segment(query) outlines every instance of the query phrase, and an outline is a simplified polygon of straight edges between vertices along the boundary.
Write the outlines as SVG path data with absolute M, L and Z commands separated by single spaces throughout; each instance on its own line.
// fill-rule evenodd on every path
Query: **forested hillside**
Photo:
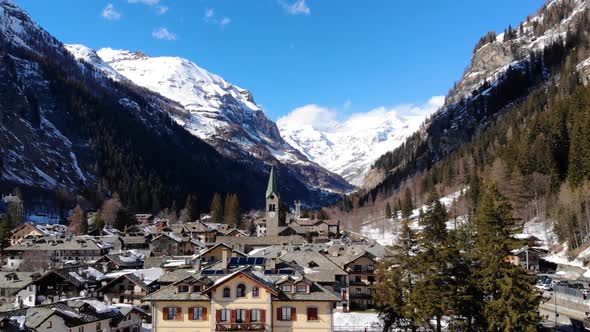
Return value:
M 374 188 L 345 198 L 333 215 L 346 216 L 342 211 L 349 211 L 348 215 L 382 215 L 386 202 L 400 210 L 403 200 L 402 193 L 409 189 L 415 202 L 425 202 L 428 193 L 434 188 L 445 194 L 474 185 L 496 183 L 501 193 L 507 196 L 515 210 L 515 216 L 526 222 L 536 217 L 554 222 L 560 242 L 566 241 L 572 249 L 586 242 L 590 233 L 590 218 L 588 212 L 590 200 L 590 88 L 586 87 L 590 39 L 590 26 L 589 13 L 585 3 L 577 1 L 556 1 L 516 28 L 509 27 L 502 36 L 487 34 L 477 45 L 472 66 L 476 64 L 481 49 L 509 43 L 522 58 L 511 62 L 503 72 L 487 76 L 470 94 L 458 99 L 472 83 L 468 76 L 451 90 L 444 107 L 427 121 L 422 128 L 397 149 L 384 155 L 376 161 L 373 167 L 387 171 L 387 178 Z M 545 36 L 543 48 L 523 50 L 516 41 L 525 35 L 537 41 Z M 557 35 L 557 25 L 564 31 Z

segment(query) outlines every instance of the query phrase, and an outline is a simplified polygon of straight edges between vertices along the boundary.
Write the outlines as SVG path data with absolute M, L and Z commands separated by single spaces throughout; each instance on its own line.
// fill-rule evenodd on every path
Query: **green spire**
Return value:
M 276 176 L 275 172 L 274 165 L 271 165 L 271 169 L 268 183 L 266 193 L 266 198 L 267 198 L 273 194 L 279 197 L 278 193 Z

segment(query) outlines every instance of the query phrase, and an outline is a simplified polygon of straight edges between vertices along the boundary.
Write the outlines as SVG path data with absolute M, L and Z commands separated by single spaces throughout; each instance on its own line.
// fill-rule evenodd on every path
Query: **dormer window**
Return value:
M 314 268 L 319 266 L 316 262 L 312 261 L 311 260 L 308 264 L 309 269 L 310 268 Z
M 245 297 L 246 289 L 245 285 L 243 284 L 239 284 L 237 287 L 236 293 L 236 297 Z
M 223 297 L 225 298 L 229 298 L 230 296 L 230 289 L 226 287 L 226 288 L 223 289 Z
M 287 285 L 283 285 L 281 286 L 281 290 L 284 292 L 292 292 L 292 286 L 288 284 Z
M 196 293 L 197 292 L 201 292 L 202 290 L 202 286 L 200 285 L 193 285 L 192 287 L 192 291 Z
M 297 285 L 296 288 L 296 292 L 299 293 L 307 293 L 307 287 L 309 286 L 305 285 Z
M 179 285 L 178 288 L 178 292 L 181 293 L 188 293 L 189 289 L 188 285 Z

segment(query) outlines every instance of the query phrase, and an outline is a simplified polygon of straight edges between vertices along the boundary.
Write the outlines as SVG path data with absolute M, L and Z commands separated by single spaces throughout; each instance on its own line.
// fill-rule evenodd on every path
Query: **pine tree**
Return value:
M 103 218 L 102 217 L 100 212 L 97 212 L 94 219 L 93 224 L 93 229 L 95 229 L 101 231 L 103 230 L 105 226 L 105 222 Z
M 412 193 L 410 189 L 406 188 L 404 196 L 404 199 L 402 209 L 402 217 L 404 218 L 408 218 L 410 217 L 412 213 L 414 208 L 414 204 L 412 200 Z
M 448 216 L 445 208 L 439 200 L 437 192 L 433 191 L 430 196 L 428 204 L 422 221 L 423 229 L 419 243 L 420 251 L 415 258 L 415 268 L 416 284 L 411 295 L 412 299 L 412 307 L 418 321 L 425 325 L 430 326 L 430 322 L 433 318 L 436 322 L 434 329 L 438 332 L 442 331 L 442 317 L 446 312 L 451 300 L 451 291 L 449 285 L 451 281 L 450 271 L 448 271 L 447 258 L 448 252 L 446 247 L 447 235 L 446 224 Z
M 221 199 L 221 195 L 219 193 L 215 193 L 213 196 L 210 208 L 210 212 L 212 219 L 213 223 L 219 223 L 223 222 L 223 208 Z
M 534 278 L 528 275 L 521 267 L 513 265 L 505 261 L 505 257 L 510 255 L 515 243 L 512 235 L 517 231 L 516 221 L 513 217 L 510 203 L 498 190 L 494 184 L 483 195 L 475 224 L 477 237 L 476 242 L 475 253 L 480 265 L 478 272 L 481 286 L 486 299 L 483 312 L 488 331 L 536 331 L 540 320 L 538 311 L 539 299 L 533 287 Z
M 7 245 L 7 241 L 10 239 L 11 233 L 15 226 L 11 216 L 10 214 L 5 214 L 0 222 L 0 246 L 3 247 Z
M 385 208 L 385 218 L 390 219 L 392 218 L 392 214 L 391 207 L 389 202 L 387 202 Z
M 385 323 L 384 331 L 392 328 L 409 329 L 413 331 L 417 329 L 414 312 L 411 300 L 415 285 L 415 277 L 414 272 L 416 268 L 415 257 L 418 252 L 418 244 L 413 231 L 409 226 L 409 220 L 403 220 L 398 242 L 390 251 L 394 254 L 386 258 L 379 266 L 377 270 L 377 282 L 375 288 L 375 301 L 379 312 Z
M 236 194 L 228 194 L 226 197 L 226 202 L 224 212 L 224 223 L 228 224 L 233 226 L 231 227 L 237 227 L 239 223 L 240 215 L 240 211 L 239 200 Z
M 121 231 L 126 231 L 124 230 L 128 227 L 136 224 L 136 220 L 134 215 L 127 209 L 126 208 L 122 208 L 117 211 L 117 213 L 116 218 L 113 227 Z

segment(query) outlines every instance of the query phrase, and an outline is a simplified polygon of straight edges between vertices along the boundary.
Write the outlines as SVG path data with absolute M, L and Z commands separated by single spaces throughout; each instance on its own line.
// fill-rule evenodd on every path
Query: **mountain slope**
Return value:
M 137 85 L 153 91 L 179 104 L 169 113 L 175 121 L 194 135 L 208 142 L 221 153 L 234 159 L 250 159 L 254 158 L 267 162 L 277 162 L 290 166 L 290 172 L 300 180 L 311 187 L 327 189 L 333 191 L 347 191 L 352 188 L 345 180 L 314 163 L 283 140 L 276 126 L 255 103 L 249 91 L 233 85 L 189 61 L 178 57 L 150 57 L 143 53 L 109 49 L 92 50 L 82 45 L 66 45 L 69 51 L 77 58 L 93 66 L 115 80 L 127 80 Z
M 264 187 L 268 174 L 268 168 L 263 160 L 250 156 L 241 159 L 224 156 L 176 123 L 171 116 L 181 108 L 179 104 L 138 86 L 108 71 L 108 66 L 103 63 L 101 68 L 76 60 L 62 44 L 32 21 L 30 17 L 11 1 L 0 0 L 0 165 L 0 184 L 17 185 L 57 192 L 101 191 L 108 193 L 118 192 L 126 204 L 135 209 L 156 211 L 171 204 L 183 202 L 188 194 L 197 194 L 202 210 L 208 207 L 213 192 L 237 192 L 245 208 L 261 206 L 264 199 L 259 189 Z M 319 204 L 335 198 L 299 180 L 287 166 L 277 165 L 282 192 L 287 200 L 298 199 Z
M 374 194 L 385 191 L 392 192 L 404 181 L 418 172 L 430 169 L 482 133 L 500 115 L 510 111 L 534 89 L 545 85 L 555 78 L 567 56 L 576 50 L 582 54 L 585 47 L 583 43 L 588 32 L 588 2 L 581 0 L 555 0 L 543 7 L 536 16 L 531 17 L 516 28 L 509 28 L 502 34 L 490 33 L 482 38 L 475 48 L 470 67 L 466 71 L 462 79 L 450 92 L 445 101 L 445 106 L 428 120 L 420 131 L 415 133 L 398 148 L 380 157 L 374 165 L 374 170 L 380 170 L 388 174 L 385 179 L 370 192 Z
M 413 106 L 403 107 L 404 112 L 411 115 L 401 116 L 398 111 L 379 109 L 364 113 L 354 115 L 343 122 L 337 122 L 330 126 L 323 125 L 301 124 L 290 122 L 288 117 L 281 119 L 278 123 L 281 134 L 287 142 L 300 151 L 311 160 L 342 176 L 351 183 L 357 186 L 363 186 L 368 171 L 372 163 L 381 155 L 397 147 L 410 135 L 416 131 L 429 113 L 434 112 L 442 103 L 440 98 L 432 98 L 418 114 Z

